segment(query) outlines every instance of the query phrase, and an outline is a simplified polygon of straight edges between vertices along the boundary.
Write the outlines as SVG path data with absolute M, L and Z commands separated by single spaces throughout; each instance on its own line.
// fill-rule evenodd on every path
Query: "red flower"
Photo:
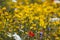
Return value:
M 34 37 L 36 35 L 31 31 L 30 30 L 28 34 L 30 37 Z

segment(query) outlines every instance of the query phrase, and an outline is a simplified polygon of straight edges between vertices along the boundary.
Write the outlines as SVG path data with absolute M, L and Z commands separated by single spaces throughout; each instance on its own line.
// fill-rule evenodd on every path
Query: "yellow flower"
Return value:
M 20 15 L 16 14 L 14 15 L 19 18 L 20 18 Z
M 45 24 L 43 20 L 40 20 L 40 26 L 44 26 L 44 24 Z
M 49 12 L 47 13 L 52 12 L 54 11 L 52 10 L 54 10 L 52 6 L 46 6 L 48 7 L 44 8 L 44 12 Z
M 32 29 L 37 30 L 37 28 L 35 27 Z
M 5 12 L 5 15 L 8 15 L 8 12 Z
M 25 32 L 25 34 L 28 34 L 28 32 Z
M 17 8 L 13 11 L 16 13 L 17 13 L 21 10 L 18 10 Z
M 39 19 L 39 17 L 34 17 L 35 19 Z
M 2 11 L 0 8 L 0 13 L 1 15 Z
M 57 24 L 59 24 L 60 22 L 59 21 L 54 22 Z
M 6 10 L 6 7 L 3 7 L 2 10 Z
M 2 24 L 1 20 L 0 23 L 1 24 Z
M 31 29 L 33 29 L 32 25 L 30 28 Z
M 55 38 L 56 40 L 60 38 L 58 37 Z
M 36 26 L 36 24 L 32 24 L 32 26 Z
M 39 33 L 40 33 L 40 31 L 36 32 Z
M 46 26 L 43 26 L 43 28 L 46 28 Z
M 20 28 L 23 29 L 25 27 L 23 26 Z

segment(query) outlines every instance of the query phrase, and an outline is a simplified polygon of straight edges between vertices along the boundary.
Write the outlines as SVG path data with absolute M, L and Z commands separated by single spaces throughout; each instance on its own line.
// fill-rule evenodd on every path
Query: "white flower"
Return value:
M 16 0 L 12 0 L 12 2 L 18 2 Z
M 60 18 L 51 18 L 50 22 L 51 20 L 51 22 L 58 21 L 60 20 Z
M 15 40 L 21 40 L 20 36 L 15 33 L 14 32 L 13 36 Z
M 13 37 L 15 40 L 21 40 L 21 38 L 18 34 L 17 36 L 17 33 L 14 33 L 13 35 L 10 33 L 9 32 L 7 36 L 9 37 Z
M 8 33 L 7 35 L 8 37 L 12 37 L 11 33 Z
M 24 31 L 20 29 L 21 32 L 25 32 Z
M 60 3 L 60 0 L 54 0 L 55 3 Z

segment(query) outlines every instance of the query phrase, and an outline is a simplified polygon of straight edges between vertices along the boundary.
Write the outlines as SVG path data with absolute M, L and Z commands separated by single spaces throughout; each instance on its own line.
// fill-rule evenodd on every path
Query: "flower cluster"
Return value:
M 7 35 L 8 31 L 9 32 L 13 34 L 15 32 L 22 38 L 24 39 L 22 40 L 60 40 L 60 20 L 52 21 L 52 18 L 60 18 L 60 4 L 58 3 L 56 3 L 51 0 L 44 0 L 46 1 L 42 0 L 44 1 L 40 0 L 32 0 L 34 1 L 30 0 L 29 1 L 27 0 L 21 1 L 23 0 L 19 1 L 21 0 L 17 0 L 14 2 L 11 1 L 7 2 L 8 7 L 7 5 L 7 7 L 5 6 L 1 8 L 0 9 L 0 40 L 13 40 L 13 38 L 9 38 Z

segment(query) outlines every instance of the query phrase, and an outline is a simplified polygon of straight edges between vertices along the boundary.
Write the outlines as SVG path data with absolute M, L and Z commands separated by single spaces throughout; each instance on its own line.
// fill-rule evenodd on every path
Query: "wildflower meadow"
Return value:
M 0 0 L 0 40 L 60 40 L 60 1 L 59 0 L 55 1 L 57 0 Z

